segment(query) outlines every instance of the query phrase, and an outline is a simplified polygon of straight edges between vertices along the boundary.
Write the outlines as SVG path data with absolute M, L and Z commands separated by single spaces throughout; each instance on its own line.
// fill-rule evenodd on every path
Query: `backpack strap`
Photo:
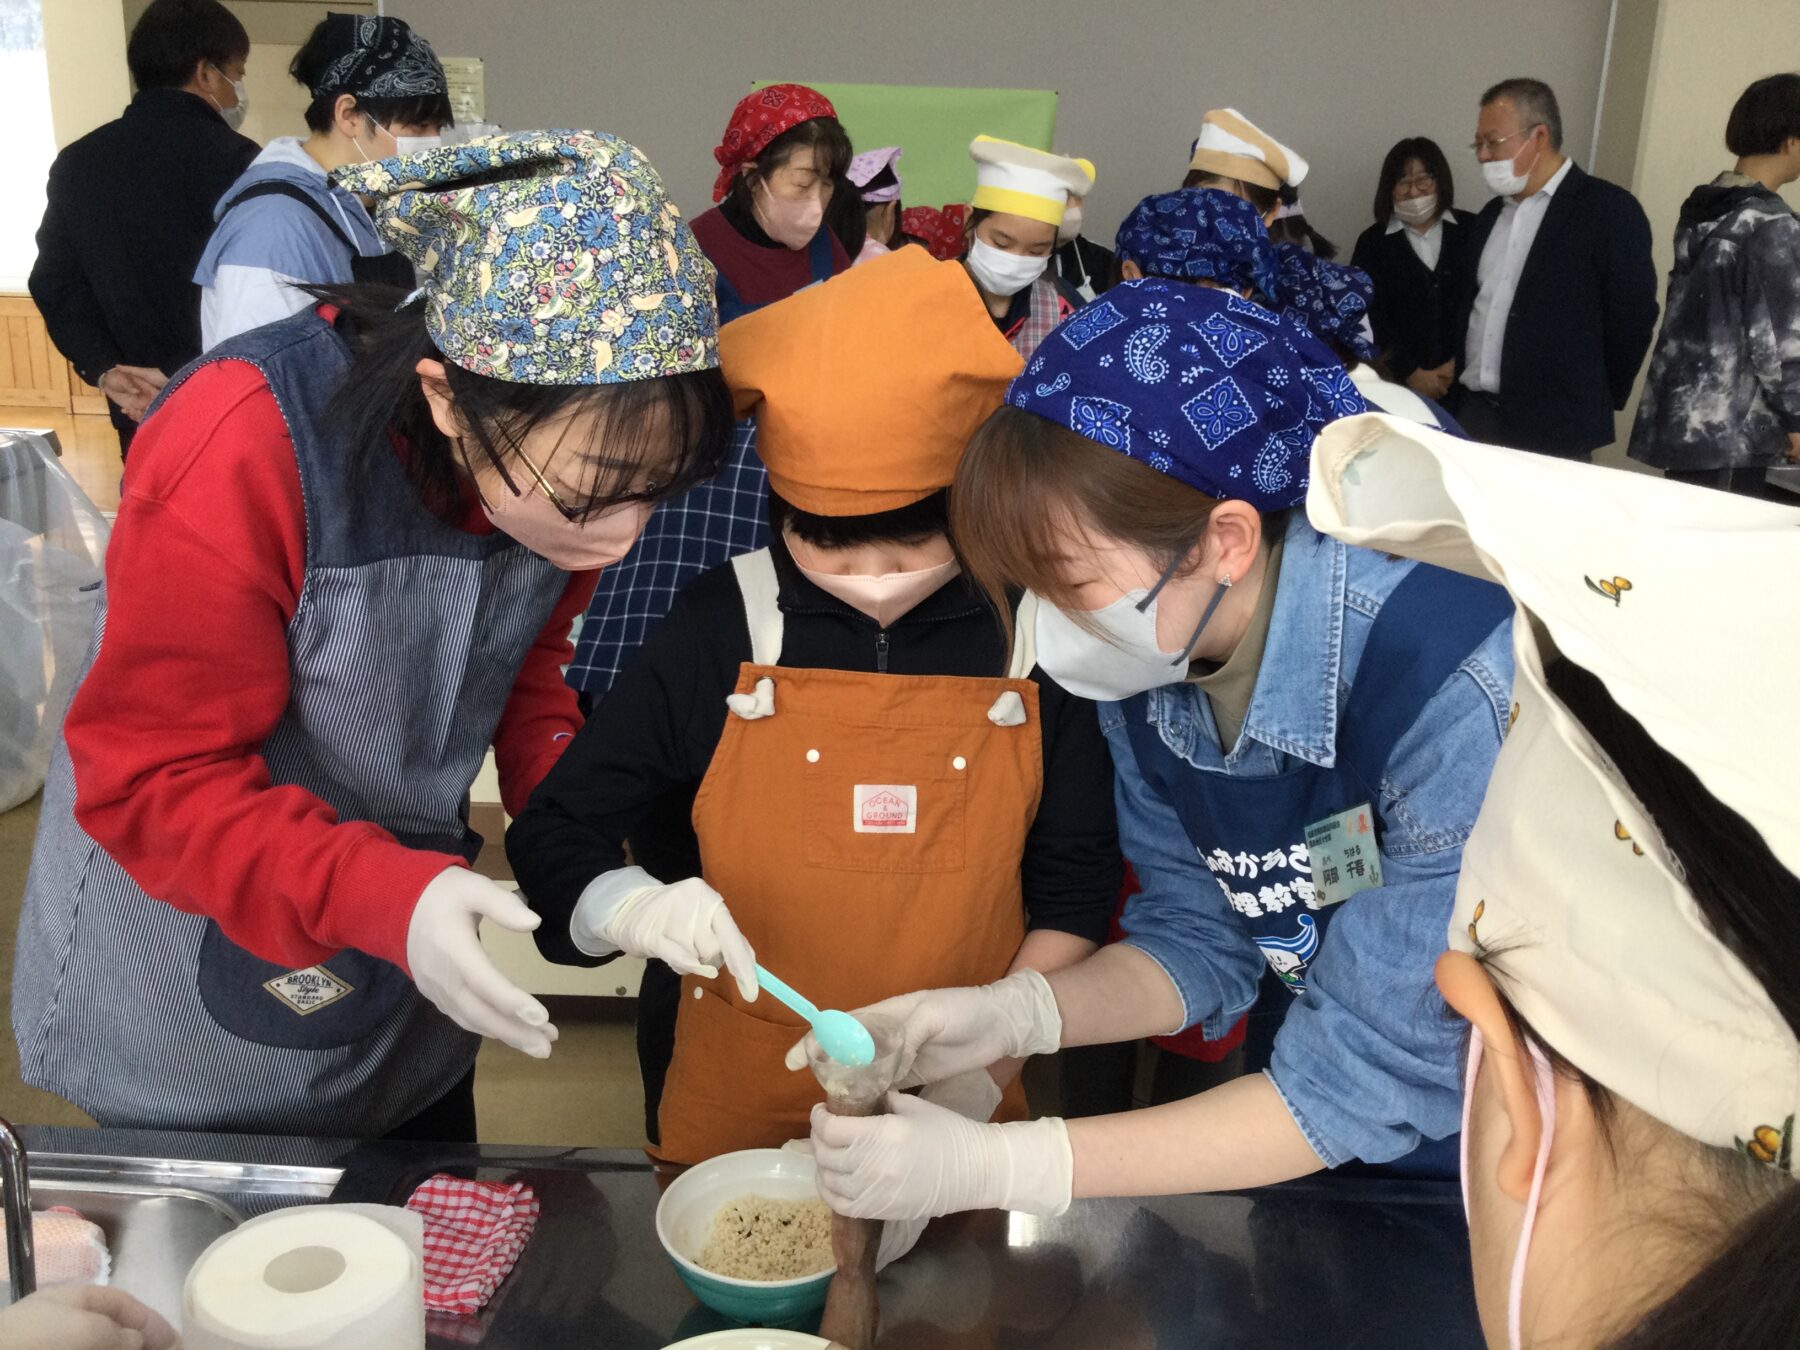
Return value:
M 267 197 L 283 197 L 299 202 L 313 213 L 353 257 L 360 255 L 360 250 L 352 240 L 313 195 L 294 184 L 275 180 L 256 184 L 235 197 L 226 209 L 226 214 L 249 200 Z

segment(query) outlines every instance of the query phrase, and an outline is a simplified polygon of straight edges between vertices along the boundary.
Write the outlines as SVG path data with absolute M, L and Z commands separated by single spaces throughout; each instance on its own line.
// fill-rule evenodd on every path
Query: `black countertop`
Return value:
M 992 1212 L 938 1221 L 914 1253 L 882 1276 L 883 1350 L 985 1347 L 989 1350 L 1184 1350 L 1264 1347 L 1477 1348 L 1482 1345 L 1474 1310 L 1466 1231 L 1455 1184 L 1322 1176 L 1250 1193 L 1079 1203 L 1057 1220 Z M 541 1196 L 543 1218 L 519 1266 L 487 1310 L 470 1320 L 432 1316 L 431 1347 L 483 1346 L 498 1350 L 650 1350 L 727 1325 L 688 1295 L 656 1239 L 652 1218 L 661 1187 L 658 1174 L 640 1151 L 449 1146 L 41 1127 L 22 1130 L 34 1154 L 109 1156 L 339 1169 L 329 1199 L 397 1204 L 437 1170 L 484 1179 L 528 1180 Z M 220 1195 L 250 1214 L 283 1202 L 265 1190 L 233 1195 L 225 1181 Z

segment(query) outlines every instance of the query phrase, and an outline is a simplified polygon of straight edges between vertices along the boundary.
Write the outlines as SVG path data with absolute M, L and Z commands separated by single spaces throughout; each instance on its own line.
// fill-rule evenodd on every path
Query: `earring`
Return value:
M 1229 589 L 1234 583 L 1232 578 L 1229 573 L 1223 573 L 1218 579 L 1218 586 Z

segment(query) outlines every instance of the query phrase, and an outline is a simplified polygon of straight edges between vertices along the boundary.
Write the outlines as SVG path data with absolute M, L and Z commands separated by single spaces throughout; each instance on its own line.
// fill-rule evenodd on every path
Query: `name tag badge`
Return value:
M 1383 885 L 1380 854 L 1376 842 L 1373 813 L 1367 802 L 1306 827 L 1306 837 L 1315 891 L 1321 908 L 1336 905 L 1363 891 Z
M 853 828 L 856 833 L 883 834 L 915 834 L 917 825 L 917 787 L 912 785 L 878 785 L 855 785 L 853 789 Z

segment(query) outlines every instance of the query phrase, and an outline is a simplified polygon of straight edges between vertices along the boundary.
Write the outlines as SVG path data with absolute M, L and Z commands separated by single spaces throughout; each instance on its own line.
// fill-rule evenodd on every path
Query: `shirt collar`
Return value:
M 1211 745 L 1179 730 L 1176 724 L 1192 720 L 1203 697 L 1199 688 L 1185 682 L 1153 690 L 1149 702 L 1150 719 L 1162 725 L 1164 739 L 1198 767 L 1232 771 L 1275 750 L 1327 768 L 1334 764 L 1348 559 L 1346 546 L 1315 531 L 1302 508 L 1292 512 L 1285 531 L 1275 606 L 1256 684 L 1236 747 L 1228 757 Z
M 1573 158 L 1566 158 L 1561 168 L 1539 190 L 1526 200 L 1533 200 L 1540 197 L 1547 200 L 1553 197 L 1574 166 Z
M 1441 213 L 1425 233 L 1426 237 L 1438 230 L 1440 226 L 1456 224 L 1455 219 L 1451 213 Z M 1390 235 L 1406 228 L 1405 222 L 1396 215 L 1391 214 L 1385 232 Z

